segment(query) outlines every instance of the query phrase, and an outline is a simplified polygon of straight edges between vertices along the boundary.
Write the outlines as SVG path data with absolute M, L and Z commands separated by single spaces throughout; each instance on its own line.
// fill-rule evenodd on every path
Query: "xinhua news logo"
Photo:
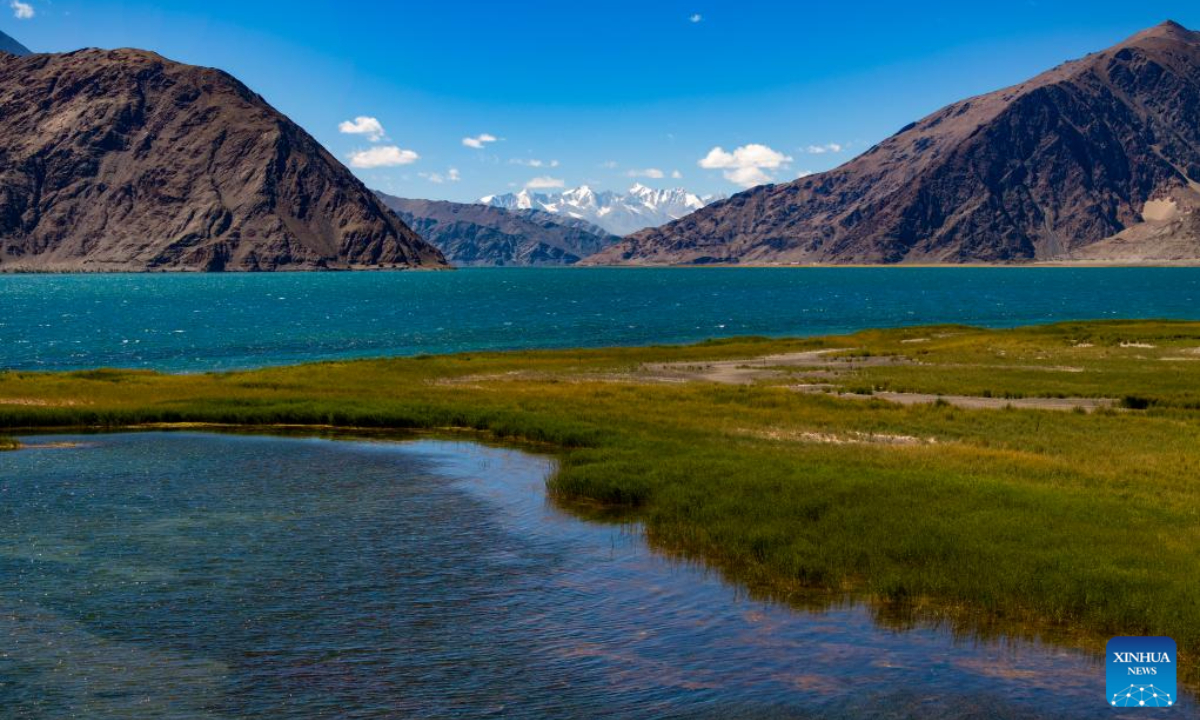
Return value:
M 1114 637 L 1108 642 L 1106 652 L 1106 683 L 1108 704 L 1117 707 L 1173 707 L 1177 700 L 1176 672 L 1177 654 L 1175 641 L 1167 637 Z

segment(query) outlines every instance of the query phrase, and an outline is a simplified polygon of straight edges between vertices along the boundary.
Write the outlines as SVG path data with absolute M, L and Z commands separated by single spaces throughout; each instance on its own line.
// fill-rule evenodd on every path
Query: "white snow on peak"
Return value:
M 606 191 L 598 192 L 586 185 L 556 193 L 533 193 L 526 189 L 514 194 L 490 195 L 480 199 L 479 203 L 510 209 L 535 209 L 589 221 L 616 235 L 626 235 L 648 227 L 655 227 L 680 218 L 724 197 L 711 195 L 702 197 L 681 188 L 657 190 L 636 182 L 625 194 Z

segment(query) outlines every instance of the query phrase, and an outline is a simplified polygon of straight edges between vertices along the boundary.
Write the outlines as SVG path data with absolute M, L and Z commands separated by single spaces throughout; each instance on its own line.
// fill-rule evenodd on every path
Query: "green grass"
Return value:
M 995 624 L 1068 634 L 1073 642 L 1093 647 L 1112 634 L 1167 634 L 1188 654 L 1200 648 L 1200 423 L 1200 323 L 1112 322 L 1069 324 L 1001 331 L 946 327 L 864 332 L 853 336 L 798 340 L 743 339 L 680 347 L 476 354 L 313 364 L 238 373 L 178 375 L 109 370 L 54 374 L 17 372 L 0 374 L 0 430 L 195 422 L 258 425 L 284 424 L 406 429 L 469 428 L 499 437 L 551 443 L 562 458 L 550 489 L 558 496 L 623 507 L 628 516 L 643 521 L 652 542 L 666 551 L 704 560 L 758 591 L 802 601 L 815 589 L 870 596 L 898 607 L 921 607 L 979 628 Z M 1080 413 L 1021 410 L 966 410 L 942 403 L 900 406 L 877 399 L 804 394 L 788 390 L 786 374 L 749 385 L 650 381 L 635 374 L 642 363 L 744 358 L 817 348 L 844 348 L 857 357 L 898 356 L 911 361 L 859 367 L 831 381 L 857 393 L 873 388 L 941 394 L 1001 397 L 1107 396 L 1129 408 Z M 858 440 L 882 435 L 912 436 L 913 445 L 813 441 L 814 436 Z
M 875 354 L 898 355 L 916 363 L 865 369 L 861 375 L 862 380 L 892 391 L 1012 397 L 1132 397 L 1146 399 L 1159 406 L 1200 409 L 1200 386 L 1196 382 L 1200 340 L 1195 335 L 1192 323 L 1110 322 L 1058 324 L 1004 333 L 984 333 L 956 327 L 912 329 L 900 333 L 872 332 L 863 334 Z M 939 365 L 937 373 L 930 373 L 927 364 Z M 923 339 L 919 344 L 902 340 Z

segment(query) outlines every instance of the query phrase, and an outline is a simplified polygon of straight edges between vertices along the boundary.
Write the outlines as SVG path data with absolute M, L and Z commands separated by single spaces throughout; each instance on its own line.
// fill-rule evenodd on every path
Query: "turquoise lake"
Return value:
M 530 269 L 504 268 L 410 273 L 35 275 L 0 275 L 0 369 L 73 369 L 105 366 L 186 371 L 244 368 L 326 359 L 505 349 L 678 343 L 741 335 L 811 335 L 918 324 L 955 323 L 1000 327 L 1078 319 L 1129 318 L 1200 318 L 1200 268 L 892 268 Z

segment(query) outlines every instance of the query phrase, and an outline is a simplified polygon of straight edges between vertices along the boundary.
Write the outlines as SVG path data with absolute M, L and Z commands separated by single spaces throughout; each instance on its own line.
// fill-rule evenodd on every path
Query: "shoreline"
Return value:
M 1067 323 L 1003 330 L 915 327 L 800 339 L 740 339 L 696 345 L 471 354 L 315 363 L 230 373 L 175 375 L 143 371 L 0 373 L 0 432 L 127 428 L 367 433 L 449 432 L 552 449 L 562 460 L 547 492 L 643 522 L 655 547 L 709 564 L 743 587 L 786 597 L 811 591 L 861 593 L 898 609 L 909 602 L 936 608 L 943 619 L 978 617 L 1060 632 L 1089 647 L 1111 633 L 1173 635 L 1184 653 L 1200 653 L 1200 618 L 1180 612 L 1193 592 L 1186 569 L 1200 552 L 1200 536 L 1163 549 L 1154 541 L 1166 527 L 1188 527 L 1188 514 L 1200 500 L 1200 489 L 1178 469 L 1200 461 L 1200 322 L 1108 321 Z M 1124 398 L 1127 406 L 1084 413 L 1013 407 L 963 408 L 938 401 L 950 396 Z M 894 392 L 921 393 L 936 400 L 904 406 L 881 399 Z M 862 398 L 796 391 L 793 386 L 820 382 Z M 1159 602 L 1149 610 L 1138 601 L 1149 586 Z M 663 366 L 687 376 L 663 383 Z M 1183 675 L 1200 677 L 1200 665 L 1189 660 Z M 1137 478 L 1138 494 L 1129 497 L 1129 478 Z
M 870 609 L 877 625 L 902 631 L 916 627 L 936 629 L 948 624 L 956 635 L 966 634 L 981 642 L 1045 643 L 1080 650 L 1097 659 L 1103 657 L 1105 638 L 1068 623 L 1050 621 L 1034 613 L 1006 617 L 959 604 L 946 604 L 933 597 L 890 598 L 865 591 L 853 583 L 834 588 L 782 580 L 757 568 L 733 568 L 717 557 L 699 555 L 685 547 L 660 544 L 643 526 L 644 541 L 655 552 L 680 562 L 699 562 L 716 571 L 729 583 L 744 587 L 750 597 L 799 611 L 820 612 L 829 608 L 858 605 Z M 195 422 L 177 422 L 111 426 L 73 426 L 12 428 L 18 435 L 99 435 L 150 432 L 208 432 L 283 437 L 310 437 L 339 442 L 406 442 L 424 439 L 463 441 L 494 447 L 547 454 L 556 459 L 566 449 L 547 443 L 518 438 L 506 438 L 471 428 L 444 428 L 396 430 L 366 427 L 280 423 L 265 425 Z M 557 494 L 548 478 L 545 498 L 583 521 L 609 523 L 643 523 L 628 507 L 595 501 L 587 497 Z M 50 443 L 42 445 L 19 445 L 22 450 L 76 450 L 88 446 Z M 1193 690 L 1200 690 L 1200 671 L 1190 682 Z
M 838 263 L 758 263 L 754 262 L 686 264 L 639 264 L 635 263 L 595 265 L 578 265 L 562 266 L 581 269 L 615 268 L 626 269 L 734 269 L 738 268 L 759 269 L 811 269 L 834 268 L 857 269 L 965 269 L 998 268 L 1026 269 L 1041 268 L 1101 268 L 1124 269 L 1155 268 L 1200 268 L 1200 258 L 1194 260 L 1178 261 L 1150 261 L 1142 263 L 1110 263 L 1091 261 L 1032 261 L 1025 263 L 867 263 L 844 264 Z
M 369 266 L 303 269 L 257 270 L 232 269 L 215 271 L 196 268 L 147 269 L 46 269 L 6 268 L 0 265 L 0 276 L 67 275 L 194 275 L 217 276 L 317 274 L 436 272 L 471 270 L 536 270 L 647 269 L 651 270 L 738 269 L 1028 269 L 1054 268 L 1075 269 L 1165 269 L 1200 268 L 1200 258 L 1192 260 L 1175 261 L 1117 262 L 1083 261 L 1078 262 L 1049 260 L 1018 263 L 858 263 L 851 264 L 833 263 L 714 263 L 648 264 L 634 263 L 586 265 L 582 264 L 542 265 L 463 265 L 400 267 L 373 267 Z

